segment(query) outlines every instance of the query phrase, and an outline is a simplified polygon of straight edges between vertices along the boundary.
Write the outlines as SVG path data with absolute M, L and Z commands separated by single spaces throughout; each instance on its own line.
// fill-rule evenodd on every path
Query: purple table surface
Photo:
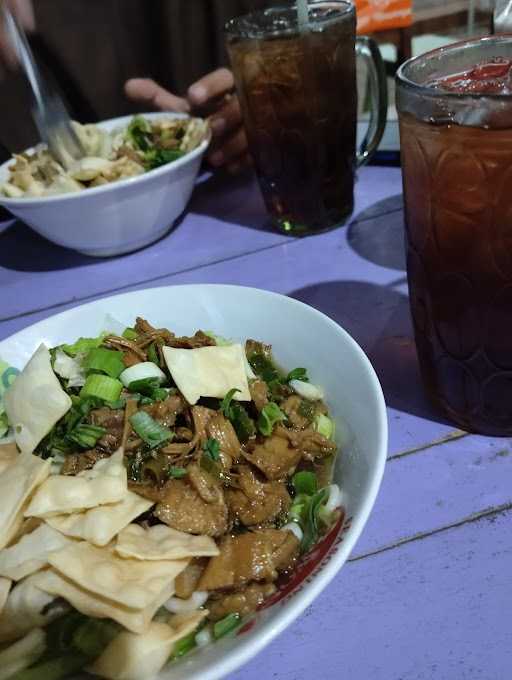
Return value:
M 369 680 L 509 680 L 512 676 L 512 630 L 505 607 L 512 594 L 512 493 L 504 481 L 512 478 L 512 440 L 472 436 L 455 429 L 430 408 L 421 387 L 409 313 L 403 244 L 403 221 L 400 170 L 372 167 L 361 170 L 356 188 L 356 208 L 348 227 L 305 239 L 294 239 L 266 230 L 263 205 L 253 179 L 204 178 L 196 189 L 189 211 L 169 235 L 151 247 L 128 256 L 106 260 L 92 259 L 54 246 L 16 222 L 0 225 L 0 339 L 48 316 L 86 301 L 121 291 L 181 283 L 233 283 L 269 289 L 295 297 L 323 311 L 347 329 L 368 354 L 380 378 L 388 406 L 390 429 L 389 458 L 381 491 L 368 524 L 347 565 L 305 614 L 255 659 L 231 676 L 230 680 L 337 678 Z

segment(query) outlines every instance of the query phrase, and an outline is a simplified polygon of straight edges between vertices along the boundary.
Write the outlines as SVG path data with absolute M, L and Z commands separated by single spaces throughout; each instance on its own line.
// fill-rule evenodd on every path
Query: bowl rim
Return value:
M 366 495 L 361 501 L 361 507 L 357 516 L 353 518 L 350 528 L 350 541 L 345 540 L 332 548 L 331 557 L 305 586 L 278 614 L 271 625 L 264 626 L 260 632 L 258 638 L 241 639 L 225 656 L 221 656 L 211 667 L 198 673 L 193 668 L 187 677 L 191 680 L 219 680 L 249 661 L 281 633 L 293 623 L 330 583 L 342 568 L 356 544 L 374 506 L 384 473 L 388 447 L 388 420 L 383 391 L 376 373 L 370 361 L 360 346 L 344 328 L 324 313 L 309 305 L 286 295 L 250 286 L 205 283 L 203 284 L 182 284 L 143 288 L 114 295 L 106 295 L 85 303 L 77 305 L 32 324 L 0 341 L 0 353 L 4 343 L 14 341 L 29 329 L 36 329 L 56 318 L 64 319 L 76 314 L 77 310 L 94 306 L 109 301 L 117 301 L 138 294 L 149 294 L 154 297 L 166 290 L 175 288 L 183 292 L 184 297 L 195 289 L 213 289 L 221 294 L 223 290 L 228 291 L 241 290 L 251 295 L 260 295 L 264 297 L 285 299 L 288 304 L 306 309 L 308 313 L 321 320 L 342 336 L 351 348 L 359 357 L 366 372 L 376 399 L 377 410 L 374 427 L 380 432 L 379 444 L 375 454 L 375 463 Z M 167 666 L 158 677 L 162 680 L 170 680 Z
M 58 194 L 48 196 L 12 198 L 0 194 L 0 204 L 9 207 L 38 206 L 48 203 L 54 203 L 60 201 L 67 201 L 97 196 L 113 190 L 128 187 L 139 186 L 159 177 L 169 174 L 174 170 L 186 165 L 204 153 L 211 140 L 211 130 L 200 145 L 173 162 L 137 175 L 96 187 L 88 188 L 83 191 Z M 136 113 L 104 120 L 94 124 L 100 127 L 107 125 L 112 126 L 125 124 L 135 116 L 140 115 L 150 119 L 169 118 L 192 118 L 188 115 L 169 111 L 170 112 L 160 112 Z M 0 165 L 0 182 L 3 174 L 13 160 L 12 157 Z M 37 147 L 30 147 L 21 153 L 33 151 Z

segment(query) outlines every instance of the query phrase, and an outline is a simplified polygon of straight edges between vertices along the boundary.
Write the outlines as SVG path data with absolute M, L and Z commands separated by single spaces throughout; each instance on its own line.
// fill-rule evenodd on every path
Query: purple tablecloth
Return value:
M 34 322 L 82 302 L 121 291 L 177 283 L 240 283 L 285 293 L 320 309 L 345 327 L 368 353 L 383 385 L 390 421 L 390 449 L 382 490 L 370 520 L 346 567 L 302 617 L 254 660 L 231 676 L 231 680 L 290 680 L 344 678 L 352 680 L 509 680 L 512 676 L 512 629 L 507 612 L 512 594 L 511 440 L 466 435 L 441 419 L 426 402 L 420 384 L 408 306 L 403 243 L 403 222 L 400 170 L 371 167 L 360 171 L 355 212 L 348 227 L 299 241 L 265 230 L 262 202 L 253 181 L 205 178 L 196 190 L 189 212 L 171 234 L 151 247 L 128 256 L 106 260 L 93 259 L 53 246 L 19 223 L 0 226 L 0 340 Z

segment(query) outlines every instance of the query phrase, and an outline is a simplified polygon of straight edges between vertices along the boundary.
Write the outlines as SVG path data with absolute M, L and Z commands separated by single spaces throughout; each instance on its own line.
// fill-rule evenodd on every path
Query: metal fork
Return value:
M 57 91 L 42 77 L 33 55 L 24 31 L 8 8 L 5 3 L 1 3 L 2 13 L 6 29 L 32 90 L 34 101 L 32 113 L 36 126 L 43 142 L 47 144 L 50 152 L 65 168 L 69 168 L 72 163 L 85 156 L 84 150 L 71 124 L 70 118 L 65 105 Z

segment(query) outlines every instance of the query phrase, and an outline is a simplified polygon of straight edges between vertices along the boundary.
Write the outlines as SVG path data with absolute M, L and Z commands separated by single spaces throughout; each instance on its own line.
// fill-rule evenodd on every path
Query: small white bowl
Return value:
M 250 659 L 298 617 L 337 574 L 349 556 L 365 525 L 376 498 L 382 478 L 387 451 L 387 415 L 381 387 L 369 360 L 349 334 L 329 318 L 315 309 L 288 297 L 257 289 L 235 286 L 201 284 L 148 289 L 103 299 L 72 309 L 25 329 L 0 343 L 0 356 L 14 367 L 23 367 L 42 340 L 49 346 L 73 341 L 80 336 L 93 336 L 104 330 L 115 330 L 107 319 L 113 315 L 123 326 L 133 324 L 134 316 L 141 315 L 157 327 L 167 327 L 179 334 L 190 334 L 198 329 L 211 330 L 225 337 L 242 341 L 249 337 L 273 344 L 276 361 L 284 368 L 307 367 L 311 383 L 323 386 L 329 410 L 336 423 L 336 440 L 340 450 L 332 480 L 340 485 L 346 513 L 344 521 L 334 528 L 299 565 L 291 582 L 266 606 L 249 619 L 237 634 L 195 651 L 181 660 L 166 667 L 159 680 L 219 680 Z
M 78 192 L 38 198 L 13 199 L 0 195 L 0 204 L 21 220 L 47 239 L 57 244 L 83 253 L 90 256 L 103 257 L 124 254 L 148 245 L 167 233 L 184 210 L 191 196 L 202 158 L 210 142 L 207 138 L 200 146 L 176 161 L 140 175 L 106 185 Z M 108 131 L 125 126 L 131 121 L 132 115 L 97 123 L 99 127 Z M 13 162 L 10 160 L 0 166 L 0 185 L 9 178 L 8 166 Z M 149 118 L 186 117 L 179 114 L 167 113 L 142 114 Z

